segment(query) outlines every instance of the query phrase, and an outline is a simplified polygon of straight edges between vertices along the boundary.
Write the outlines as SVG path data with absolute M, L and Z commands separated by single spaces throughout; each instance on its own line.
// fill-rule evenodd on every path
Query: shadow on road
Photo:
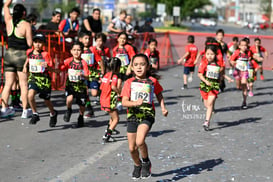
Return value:
M 224 128 L 231 127 L 243 124 L 251 123 L 255 122 L 253 123 L 259 123 L 256 121 L 263 119 L 260 117 L 255 117 L 253 118 L 248 118 L 242 119 L 238 121 L 228 122 L 217 122 L 217 125 L 220 127 L 211 128 L 210 131 L 217 130 L 215 129 L 220 129 Z
M 155 131 L 149 132 L 147 136 L 156 137 L 157 137 L 166 133 L 169 133 L 177 131 L 175 130 L 164 130 L 160 131 Z
M 214 167 L 223 163 L 225 161 L 221 158 L 217 158 L 219 159 L 213 159 L 204 161 L 197 164 L 193 164 L 193 165 L 180 168 L 172 170 L 157 174 L 152 174 L 153 177 L 158 177 L 175 174 L 175 176 L 170 179 L 167 179 L 157 180 L 157 182 L 166 182 L 177 181 L 186 177 L 190 175 L 193 175 L 200 174 L 200 172 L 205 170 L 210 171 L 212 171 Z

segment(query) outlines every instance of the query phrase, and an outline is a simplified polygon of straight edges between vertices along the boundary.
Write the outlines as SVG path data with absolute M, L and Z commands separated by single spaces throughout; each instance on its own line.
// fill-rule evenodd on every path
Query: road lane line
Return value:
M 90 165 L 94 163 L 103 157 L 118 149 L 120 146 L 127 142 L 127 140 L 123 140 L 125 141 L 121 141 L 114 143 L 116 144 L 105 144 L 106 146 L 100 151 L 91 156 L 83 162 L 77 164 L 64 172 L 48 182 L 55 182 L 61 180 L 65 182 L 66 181 L 67 181 L 78 174 L 79 174 L 84 170 L 89 167 L 90 167 Z M 89 165 L 86 165 L 87 164 Z

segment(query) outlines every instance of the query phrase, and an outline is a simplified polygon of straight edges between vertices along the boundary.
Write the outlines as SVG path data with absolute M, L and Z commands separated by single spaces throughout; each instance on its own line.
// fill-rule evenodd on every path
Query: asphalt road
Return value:
M 158 73 L 162 76 L 160 82 L 164 88 L 164 95 L 169 113 L 167 118 L 163 117 L 156 100 L 156 121 L 146 141 L 149 147 L 150 158 L 152 162 L 152 177 L 143 181 L 163 182 L 176 181 L 199 182 L 269 182 L 273 180 L 272 170 L 273 166 L 272 157 L 273 152 L 272 97 L 273 72 L 265 71 L 265 81 L 258 80 L 255 84 L 254 97 L 248 99 L 249 108 L 245 110 L 240 110 L 242 99 L 241 92 L 234 90 L 234 83 L 227 84 L 226 92 L 220 94 L 216 102 L 216 113 L 213 117 L 211 125 L 211 131 L 205 132 L 202 127 L 205 115 L 198 88 L 199 80 L 195 74 L 194 79 L 187 90 L 181 90 L 182 82 L 182 73 L 183 67 L 178 66 L 166 68 Z M 52 101 L 59 112 L 57 127 L 49 128 L 49 113 L 43 102 L 37 98 L 38 108 L 41 118 L 37 125 L 28 125 L 29 120 L 21 119 L 19 113 L 10 120 L 0 119 L 0 182 L 92 182 L 96 181 L 105 182 L 126 182 L 131 181 L 131 173 L 134 166 L 129 154 L 126 137 L 126 126 L 125 111 L 120 116 L 120 122 L 116 128 L 122 132 L 114 137 L 118 142 L 102 144 L 102 138 L 109 116 L 99 109 L 99 105 L 95 105 L 95 117 L 86 121 L 86 126 L 82 128 L 74 128 L 78 114 L 78 107 L 73 104 L 73 114 L 70 123 L 65 123 L 62 118 L 66 109 L 64 93 L 60 91 L 53 91 Z

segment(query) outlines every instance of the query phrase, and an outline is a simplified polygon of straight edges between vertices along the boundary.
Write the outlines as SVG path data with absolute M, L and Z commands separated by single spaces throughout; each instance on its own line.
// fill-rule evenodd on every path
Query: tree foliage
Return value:
M 261 0 L 260 3 L 260 7 L 261 11 L 269 17 L 270 17 L 271 11 L 272 11 L 271 6 L 271 0 Z
M 157 3 L 162 3 L 166 4 L 166 10 L 167 14 L 171 15 L 173 10 L 174 5 L 175 6 L 179 6 L 181 11 L 181 16 L 184 17 L 191 15 L 194 10 L 197 9 L 201 8 L 205 5 L 211 4 L 210 0 L 141 0 L 141 1 L 151 5 L 154 9 L 155 8 L 157 7 Z

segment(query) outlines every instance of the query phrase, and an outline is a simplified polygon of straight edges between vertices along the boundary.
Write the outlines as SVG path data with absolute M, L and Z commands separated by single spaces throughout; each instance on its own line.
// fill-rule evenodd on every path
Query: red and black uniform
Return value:
M 29 86 L 29 90 L 32 89 L 36 91 L 38 93 L 40 93 L 39 97 L 46 100 L 49 100 L 51 95 L 51 74 L 48 70 L 47 67 L 54 67 L 53 66 L 53 65 L 50 57 L 48 53 L 49 52 L 42 51 L 38 53 L 40 54 L 33 54 L 33 49 L 28 49 L 27 52 L 27 56 L 29 67 L 29 73 L 30 71 L 28 82 Z M 46 68 L 43 64 L 48 64 Z
M 82 105 L 80 106 L 85 106 L 85 102 L 87 97 L 87 92 L 86 85 L 84 79 L 80 74 L 83 72 L 84 74 L 84 76 L 88 77 L 89 73 L 88 65 L 87 65 L 86 61 L 82 60 L 79 62 L 75 62 L 73 58 L 73 57 L 66 59 L 63 65 L 61 65 L 60 69 L 64 71 L 64 70 L 68 71 L 68 75 L 66 83 L 66 96 L 72 95 L 77 98 L 76 99 L 77 104 Z
M 118 82 L 118 78 L 119 79 L 117 75 L 112 73 L 113 72 L 109 72 L 105 74 L 101 81 L 100 90 L 101 90 L 100 101 L 101 106 L 101 110 L 107 111 L 111 111 L 116 109 L 117 99 L 117 93 L 112 90 L 112 86 L 117 86 Z
M 159 65 L 159 59 L 160 55 L 159 57 L 160 54 L 158 50 L 156 50 L 152 52 L 151 53 L 150 49 L 146 49 L 144 53 L 149 59 L 151 65 L 152 64 L 157 64 L 158 63 Z

